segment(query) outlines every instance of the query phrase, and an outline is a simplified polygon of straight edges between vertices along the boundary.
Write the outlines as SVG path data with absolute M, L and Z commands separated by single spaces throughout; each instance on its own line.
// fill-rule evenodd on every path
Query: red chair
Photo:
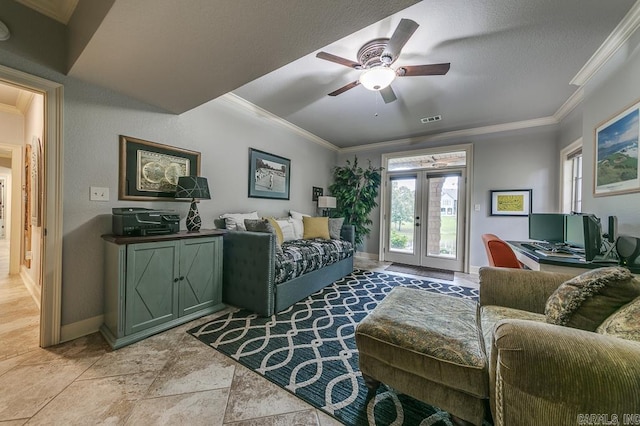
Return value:
M 494 234 L 483 234 L 482 237 L 486 251 L 490 266 L 522 269 L 523 267 L 510 246 Z

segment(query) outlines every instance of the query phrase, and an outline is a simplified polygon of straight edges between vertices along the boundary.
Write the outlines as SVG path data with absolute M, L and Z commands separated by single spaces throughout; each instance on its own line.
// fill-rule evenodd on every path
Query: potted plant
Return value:
M 358 165 L 358 160 L 355 155 L 353 162 L 346 160 L 345 166 L 338 166 L 333 169 L 333 176 L 334 182 L 329 187 L 331 194 L 336 198 L 337 207 L 332 214 L 337 217 L 345 217 L 345 223 L 354 225 L 356 246 L 362 245 L 364 237 L 370 234 L 370 226 L 373 222 L 369 217 L 372 210 L 378 205 L 376 200 L 381 181 L 380 168 L 374 168 L 369 160 L 368 168 L 363 168 Z

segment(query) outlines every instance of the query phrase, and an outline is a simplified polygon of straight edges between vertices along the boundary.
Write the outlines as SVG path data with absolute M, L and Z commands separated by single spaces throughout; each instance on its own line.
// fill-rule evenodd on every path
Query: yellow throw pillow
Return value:
M 328 217 L 308 217 L 304 216 L 303 219 L 304 231 L 303 235 L 303 239 L 314 239 L 312 238 L 330 239 Z
M 275 219 L 271 217 L 267 218 L 265 218 L 273 227 L 275 231 L 277 239 L 278 245 L 282 245 L 284 238 L 283 233 L 281 228 Z

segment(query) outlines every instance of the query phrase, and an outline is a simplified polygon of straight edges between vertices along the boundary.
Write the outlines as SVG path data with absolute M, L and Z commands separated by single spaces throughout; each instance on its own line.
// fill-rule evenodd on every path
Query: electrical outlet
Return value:
M 90 200 L 93 201 L 109 201 L 109 188 L 105 187 L 90 187 Z

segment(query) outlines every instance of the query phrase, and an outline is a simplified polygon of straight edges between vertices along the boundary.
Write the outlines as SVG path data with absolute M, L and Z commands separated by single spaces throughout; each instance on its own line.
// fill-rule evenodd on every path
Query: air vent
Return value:
M 436 116 L 427 117 L 420 119 L 421 123 L 426 124 L 434 122 L 439 121 L 443 118 L 442 117 L 441 115 L 434 115 Z

